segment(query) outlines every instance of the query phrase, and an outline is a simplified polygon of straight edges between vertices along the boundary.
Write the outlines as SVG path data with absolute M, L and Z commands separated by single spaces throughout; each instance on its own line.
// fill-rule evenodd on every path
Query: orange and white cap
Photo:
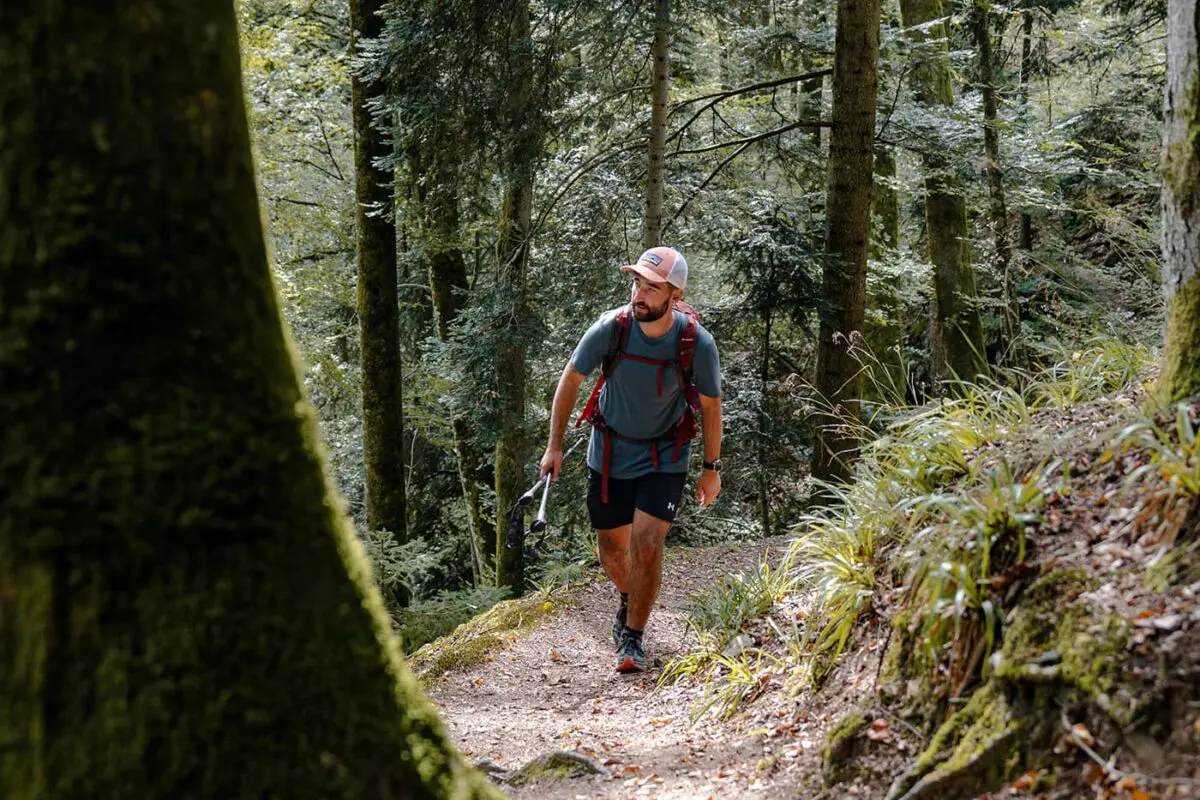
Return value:
M 668 283 L 683 290 L 686 285 L 688 273 L 687 263 L 683 255 L 673 248 L 664 246 L 648 249 L 641 255 L 636 264 L 621 267 L 621 272 L 633 272 L 654 283 Z

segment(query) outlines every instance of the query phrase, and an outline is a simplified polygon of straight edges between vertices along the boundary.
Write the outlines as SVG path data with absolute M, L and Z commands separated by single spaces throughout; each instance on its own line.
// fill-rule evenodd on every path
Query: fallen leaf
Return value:
M 891 740 L 890 732 L 888 722 L 882 719 L 875 719 L 872 723 L 867 732 L 867 736 L 871 741 L 880 742 L 886 742 Z
M 1132 792 L 1131 800 L 1151 800 L 1151 795 L 1144 791 L 1139 789 Z
M 1105 771 L 1098 765 L 1093 762 L 1089 762 L 1083 766 L 1081 776 L 1083 781 L 1090 785 L 1096 785 L 1102 782 L 1105 777 Z
M 1131 791 L 1137 788 L 1137 784 L 1136 779 L 1131 776 L 1126 776 L 1117 782 L 1114 787 L 1115 788 L 1121 791 Z
M 1017 779 L 1012 785 L 1013 790 L 1022 792 L 1030 790 L 1038 776 L 1038 771 L 1029 771 Z
M 476 686 L 481 686 L 485 683 L 483 678 L 476 678 L 474 682 L 475 687 Z
M 652 726 L 659 727 L 668 724 L 672 721 L 672 718 L 652 718 L 650 722 Z
M 565 660 L 558 650 L 552 649 L 551 654 L 551 659 L 552 661 L 561 663 Z

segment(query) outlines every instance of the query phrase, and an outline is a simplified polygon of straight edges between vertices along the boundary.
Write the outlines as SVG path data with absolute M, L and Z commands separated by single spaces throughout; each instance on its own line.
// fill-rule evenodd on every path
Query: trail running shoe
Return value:
M 633 636 L 623 636 L 617 651 L 615 659 L 615 668 L 618 673 L 629 673 L 640 672 L 645 669 L 645 658 L 642 646 L 641 639 Z
M 618 609 L 614 617 L 612 628 L 612 633 L 614 646 L 619 648 L 621 643 L 621 636 L 626 623 L 627 611 L 627 606 L 622 604 Z

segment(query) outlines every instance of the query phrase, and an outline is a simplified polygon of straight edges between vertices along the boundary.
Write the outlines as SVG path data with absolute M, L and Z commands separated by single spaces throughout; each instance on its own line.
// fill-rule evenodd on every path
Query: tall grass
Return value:
M 805 650 L 818 659 L 809 674 L 819 682 L 851 641 L 856 624 L 866 615 L 889 613 L 881 593 L 901 587 L 907 614 L 918 621 L 929 655 L 961 672 L 972 672 L 995 646 L 999 623 L 995 584 L 997 572 L 1025 558 L 1025 527 L 1033 523 L 1055 475 L 1053 464 L 1034 477 L 1015 476 L 1004 458 L 979 458 L 984 446 L 1020 437 L 1040 407 L 1062 408 L 1109 394 L 1137 379 L 1151 360 L 1146 348 L 1101 341 L 1034 372 L 1008 372 L 974 384 L 956 383 L 957 395 L 918 408 L 899 405 L 895 383 L 875 387 L 875 394 L 891 401 L 871 408 L 864 421 L 848 421 L 866 442 L 850 487 L 825 487 L 836 499 L 831 508 L 801 519 L 791 551 L 797 588 L 812 593 L 813 606 L 803 634 Z M 879 371 L 870 355 L 859 352 L 868 380 Z M 901 576 L 902 587 L 892 585 L 891 576 Z

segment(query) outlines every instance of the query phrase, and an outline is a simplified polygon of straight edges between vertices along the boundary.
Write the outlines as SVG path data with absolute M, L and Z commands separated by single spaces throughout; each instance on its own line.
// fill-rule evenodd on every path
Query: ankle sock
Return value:
M 622 637 L 632 637 L 640 642 L 643 636 L 643 631 L 641 630 L 633 629 L 627 625 L 623 628 Z
M 620 592 L 620 608 L 627 608 L 628 604 L 628 593 L 624 592 Z

